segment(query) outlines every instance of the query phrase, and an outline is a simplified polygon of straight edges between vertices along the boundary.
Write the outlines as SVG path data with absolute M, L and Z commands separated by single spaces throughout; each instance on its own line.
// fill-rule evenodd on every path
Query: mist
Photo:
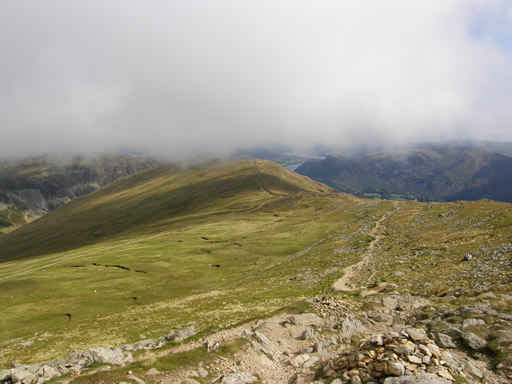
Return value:
M 189 159 L 199 155 L 223 156 L 238 148 L 272 143 L 286 145 L 304 151 L 318 144 L 342 148 L 361 146 L 458 139 L 512 140 L 512 4 L 508 1 L 463 0 L 313 1 L 300 0 L 274 1 L 198 0 L 176 1 L 92 0 L 77 2 L 62 0 L 34 1 L 17 0 L 0 2 L 0 158 L 58 152 L 81 153 L 117 151 L 126 148 L 174 159 Z

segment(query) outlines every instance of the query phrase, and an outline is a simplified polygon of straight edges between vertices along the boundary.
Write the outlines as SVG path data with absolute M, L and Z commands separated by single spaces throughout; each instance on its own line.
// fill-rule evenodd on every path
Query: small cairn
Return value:
M 323 369 L 325 376 L 339 378 L 344 383 L 383 383 L 386 377 L 433 375 L 452 381 L 454 379 L 442 357 L 444 352 L 433 341 L 429 339 L 423 329 L 410 328 L 399 332 L 390 332 L 383 335 L 376 335 L 360 341 L 357 347 L 347 348 L 337 355 L 330 359 Z

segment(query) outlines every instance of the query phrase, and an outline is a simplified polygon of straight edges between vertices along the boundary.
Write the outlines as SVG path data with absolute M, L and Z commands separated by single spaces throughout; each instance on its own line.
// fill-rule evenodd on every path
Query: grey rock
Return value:
M 257 331 L 255 333 L 254 331 L 255 337 L 258 341 L 259 341 L 265 346 L 269 348 L 272 347 L 272 343 L 268 337 L 262 333 Z
M 11 371 L 6 369 L 7 370 L 0 370 L 0 382 L 3 382 L 8 380 L 11 376 Z
M 409 362 L 420 365 L 422 362 L 422 360 L 416 356 L 414 355 L 407 355 L 407 358 Z
M 37 375 L 40 377 L 50 379 L 55 377 L 60 376 L 60 372 L 56 369 L 48 365 L 42 365 L 37 372 Z
M 28 341 L 20 343 L 14 346 L 16 348 L 24 348 L 30 346 L 34 344 L 34 341 L 32 340 L 30 341 Z
M 406 331 L 409 336 L 412 340 L 417 341 L 427 340 L 428 338 L 426 333 L 424 329 L 418 328 L 408 328 Z
M 481 379 L 483 378 L 483 374 L 482 373 L 473 363 L 468 360 L 464 360 L 466 361 L 463 361 L 464 367 L 464 371 L 475 377 L 479 379 Z
M 362 384 L 362 382 L 359 376 L 357 375 L 356 375 L 351 378 L 351 384 Z
M 252 331 L 248 329 L 244 329 L 241 333 L 241 337 L 244 338 L 248 339 L 254 336 L 254 332 L 252 332 Z
M 147 339 L 149 340 L 144 340 L 136 343 L 132 345 L 133 349 L 130 349 L 134 351 L 147 350 L 151 350 L 161 348 L 164 344 L 162 340 L 155 340 Z M 130 350 L 125 347 L 124 350 Z
M 398 304 L 396 299 L 390 296 L 383 296 L 381 300 L 382 305 L 387 308 L 392 310 L 396 309 L 396 308 Z
M 369 314 L 368 312 L 368 317 L 373 320 L 379 322 L 384 323 L 387 325 L 391 325 L 393 322 L 393 316 L 384 313 L 378 312 L 370 312 Z
M 384 384 L 451 384 L 451 381 L 437 376 L 429 375 L 425 375 L 421 376 L 404 376 L 395 378 L 389 377 L 385 379 Z
M 208 376 L 209 374 L 209 372 L 205 369 L 203 367 L 199 367 L 198 370 L 198 372 L 201 378 L 204 378 Z
M 239 373 L 236 373 L 224 376 L 221 383 L 224 384 L 249 384 L 254 382 L 258 380 L 255 376 L 249 373 L 243 372 Z
M 295 356 L 290 360 L 290 364 L 295 367 L 300 367 L 309 360 L 310 356 L 307 354 L 301 354 L 296 356 Z
M 35 383 L 38 378 L 36 372 L 37 367 L 33 366 L 26 366 L 22 367 L 18 367 L 11 370 L 10 379 L 13 383 L 19 383 L 28 384 Z
M 304 314 L 288 316 L 285 320 L 285 322 L 296 325 L 311 326 L 322 326 L 325 324 L 324 320 L 317 315 L 313 313 L 304 313 Z
M 483 326 L 487 325 L 486 324 L 485 321 L 481 319 L 470 318 L 468 319 L 464 319 L 463 323 L 462 324 L 462 329 L 464 330 L 470 327 Z
M 133 381 L 138 384 L 145 384 L 145 382 L 141 379 L 137 377 L 132 375 L 128 375 L 127 378 Z
M 320 361 L 320 358 L 316 356 L 311 356 L 303 365 L 304 368 L 309 368 L 313 366 L 319 361 Z
M 87 350 L 80 355 L 87 360 L 89 366 L 93 363 L 106 364 L 124 366 L 125 363 L 133 361 L 133 358 L 131 354 L 127 352 L 125 352 L 120 348 L 97 347 L 92 349 Z
M 403 376 L 405 372 L 405 368 L 403 364 L 399 362 L 392 362 L 388 364 L 388 371 L 390 375 L 397 376 Z
M 145 375 L 150 376 L 155 376 L 161 374 L 161 373 L 158 369 L 154 368 L 150 368 L 149 370 L 145 372 Z
M 495 336 L 497 336 L 498 340 L 497 338 L 498 343 L 512 343 L 512 330 L 499 330 L 495 332 Z
M 462 362 L 454 357 L 450 352 L 446 351 L 442 351 L 441 356 L 442 360 L 444 360 L 446 365 L 447 366 L 451 369 L 456 372 L 460 372 L 463 370 L 463 366 Z
M 497 315 L 500 319 L 508 321 L 512 321 L 512 314 L 498 313 Z
M 348 316 L 343 320 L 339 326 L 341 328 L 340 332 L 342 337 L 347 340 L 349 340 L 354 336 L 360 335 L 365 333 L 366 329 L 362 322 L 358 319 L 353 316 Z
M 185 379 L 180 383 L 183 384 L 200 384 L 199 382 L 191 378 L 187 378 Z
M 165 339 L 169 341 L 177 340 L 184 340 L 189 338 L 193 336 L 197 333 L 194 328 L 195 327 L 191 326 L 179 330 L 170 332 L 169 334 L 165 336 Z
M 479 337 L 472 333 L 462 333 L 462 338 L 466 344 L 466 345 L 472 349 L 477 350 L 485 348 L 487 346 L 487 342 L 483 339 Z
M 492 292 L 485 292 L 478 295 L 478 298 L 483 299 L 495 299 L 497 298 L 495 294 Z
M 397 304 L 397 309 L 399 310 L 411 312 L 431 304 L 431 301 L 427 299 L 419 297 L 408 295 L 402 295 L 400 296 L 396 296 Z
M 315 335 L 315 329 L 310 326 L 308 326 L 304 331 L 299 338 L 301 340 L 307 340 L 314 339 Z
M 456 346 L 451 337 L 447 335 L 442 333 L 438 333 L 435 338 L 436 344 L 442 348 L 456 348 Z

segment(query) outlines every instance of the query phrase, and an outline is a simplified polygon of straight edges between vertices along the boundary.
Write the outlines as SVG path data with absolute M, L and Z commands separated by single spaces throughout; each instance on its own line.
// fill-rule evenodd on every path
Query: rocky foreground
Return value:
M 496 344 L 505 348 L 503 356 L 509 356 L 512 340 L 512 316 L 494 309 L 512 301 L 512 297 L 487 292 L 470 299 L 468 303 L 459 306 L 453 305 L 462 298 L 446 297 L 437 302 L 417 296 L 392 294 L 369 297 L 362 301 L 331 297 L 310 299 L 311 312 L 299 314 L 284 314 L 225 330 L 199 338 L 193 324 L 178 327 L 159 339 L 142 341 L 118 347 L 100 347 L 81 352 L 74 352 L 65 359 L 32 365 L 13 365 L 12 369 L 0 371 L 0 383 L 44 383 L 53 378 L 52 382 L 70 383 L 77 376 L 91 377 L 100 370 L 106 372 L 104 382 L 139 383 L 182 383 L 186 384 L 209 383 L 237 384 L 250 383 L 370 383 L 397 384 L 512 383 L 512 361 L 495 356 Z M 205 347 L 211 357 L 195 366 L 187 366 L 171 372 L 161 372 L 153 367 L 135 375 L 130 369 L 130 364 L 137 362 L 155 362 L 163 356 L 192 350 Z M 223 356 L 217 352 L 222 345 L 236 339 L 245 339 L 243 346 L 233 355 Z M 109 373 L 123 368 L 126 373 L 121 381 L 109 381 Z

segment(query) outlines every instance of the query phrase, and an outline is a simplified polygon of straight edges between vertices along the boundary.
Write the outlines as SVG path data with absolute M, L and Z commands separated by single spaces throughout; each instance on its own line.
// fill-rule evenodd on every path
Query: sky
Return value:
M 512 0 L 257 0 L 94 0 L 80 1 L 58 0 L 0 0 L 0 158 L 55 152 L 100 152 L 131 149 L 178 159 L 205 154 L 219 156 L 238 148 L 273 143 L 287 145 L 302 151 L 317 145 L 346 148 L 364 145 L 466 139 L 512 141 Z

